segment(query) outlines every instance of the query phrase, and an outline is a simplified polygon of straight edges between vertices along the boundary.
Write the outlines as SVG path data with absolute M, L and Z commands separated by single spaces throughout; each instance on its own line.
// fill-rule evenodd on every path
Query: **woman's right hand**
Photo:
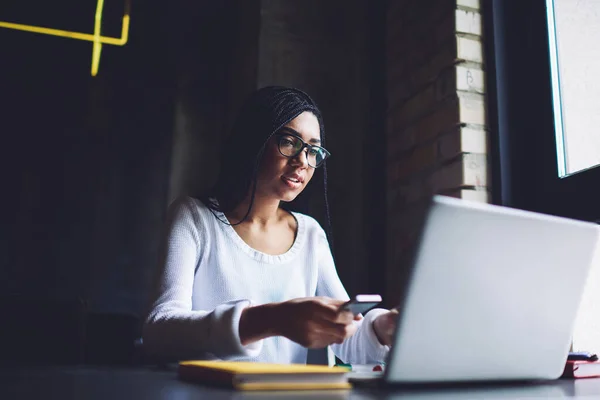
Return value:
M 345 301 L 324 297 L 308 297 L 295 299 L 280 303 L 275 306 L 275 323 L 277 333 L 307 348 L 322 348 L 335 343 L 340 344 L 346 339 L 352 336 L 357 329 L 353 321 L 363 319 L 360 315 L 355 316 L 349 311 L 340 312 L 339 308 Z

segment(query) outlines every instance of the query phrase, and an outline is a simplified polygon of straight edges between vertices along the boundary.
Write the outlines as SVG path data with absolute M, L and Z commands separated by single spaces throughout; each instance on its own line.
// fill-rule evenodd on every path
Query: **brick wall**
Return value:
M 396 301 L 398 281 L 406 270 L 420 217 L 419 210 L 430 195 L 441 194 L 484 202 L 488 202 L 487 142 L 481 17 L 479 0 L 438 0 L 425 2 L 418 0 L 395 0 L 390 2 L 387 17 L 387 88 L 388 106 L 386 122 L 387 152 L 387 234 L 386 299 L 391 302 Z

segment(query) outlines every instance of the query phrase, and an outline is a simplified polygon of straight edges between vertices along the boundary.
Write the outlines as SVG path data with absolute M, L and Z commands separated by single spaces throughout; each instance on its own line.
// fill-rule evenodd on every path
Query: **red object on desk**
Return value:
M 574 361 L 569 359 L 566 363 L 565 368 L 561 377 L 562 378 L 569 378 L 573 379 L 580 378 L 587 378 L 600 377 L 600 361 L 584 361 L 580 360 Z

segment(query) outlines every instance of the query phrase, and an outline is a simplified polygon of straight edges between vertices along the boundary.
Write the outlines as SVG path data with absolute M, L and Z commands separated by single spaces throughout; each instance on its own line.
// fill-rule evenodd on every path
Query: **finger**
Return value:
M 338 299 L 330 297 L 322 296 L 320 296 L 319 299 L 320 299 L 324 302 L 329 304 L 340 305 L 348 301 L 349 300 L 342 299 Z
M 346 326 L 345 331 L 345 336 L 344 340 L 349 338 L 355 334 L 357 330 L 357 325 L 353 324 Z
M 329 344 L 327 345 L 336 344 L 341 344 L 344 342 L 345 338 L 345 337 L 338 336 L 334 335 L 324 335 L 324 340 Z
M 328 297 L 319 297 L 319 300 L 324 304 L 332 307 L 336 309 L 339 309 L 339 307 L 347 302 L 346 300 L 341 300 Z
M 353 313 L 349 311 L 341 311 L 337 313 L 336 318 L 333 322 L 345 324 L 349 324 L 353 321 L 355 317 Z
M 395 330 L 395 324 L 391 323 L 387 323 L 389 324 L 384 324 L 383 329 L 383 333 L 388 336 L 394 335 L 393 334 Z
M 314 338 L 313 342 L 318 343 L 324 343 L 324 346 L 335 343 L 340 344 L 344 342 L 345 336 L 340 335 L 336 333 L 333 333 L 330 329 L 324 328 L 320 328 L 322 329 L 317 329 L 313 331 L 314 335 L 313 338 Z
M 337 319 L 340 312 L 339 307 L 333 304 L 320 301 L 314 302 L 316 310 L 312 314 L 334 322 Z
M 323 334 L 331 336 L 335 336 L 337 338 L 344 339 L 347 334 L 347 329 L 351 325 L 344 324 L 340 324 L 327 320 L 320 320 L 315 327 L 315 331 L 316 330 Z
M 383 337 L 385 344 L 386 344 L 390 345 L 393 339 L 395 333 L 396 327 L 396 323 L 394 318 L 390 318 L 386 318 L 383 322 L 382 326 L 380 328 L 381 333 Z M 390 317 L 393 315 L 389 314 Z
M 339 311 L 337 308 L 334 308 L 326 305 L 321 304 L 317 308 L 313 313 L 314 316 L 327 321 L 334 322 L 337 320 Z
M 363 315 L 361 314 L 355 314 L 353 320 L 356 321 L 361 321 L 363 319 Z
M 335 330 L 337 336 L 345 340 L 346 339 L 354 335 L 354 334 L 359 326 L 353 323 L 349 323 L 351 324 L 334 324 L 337 325 L 331 328 Z

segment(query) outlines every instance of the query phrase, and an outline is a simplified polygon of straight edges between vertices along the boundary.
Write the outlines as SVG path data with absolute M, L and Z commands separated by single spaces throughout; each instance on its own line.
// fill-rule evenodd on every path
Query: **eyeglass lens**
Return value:
M 279 142 L 279 149 L 282 154 L 287 157 L 295 157 L 302 151 L 305 146 L 304 142 L 298 138 L 291 135 L 281 135 Z M 308 149 L 307 154 L 307 160 L 309 165 L 315 168 L 321 165 L 327 156 L 326 150 L 318 146 L 306 145 Z

